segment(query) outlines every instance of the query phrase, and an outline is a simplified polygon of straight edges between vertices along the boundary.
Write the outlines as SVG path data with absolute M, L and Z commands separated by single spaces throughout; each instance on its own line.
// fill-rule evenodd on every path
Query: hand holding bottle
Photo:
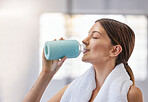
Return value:
M 48 60 L 46 59 L 44 53 L 44 49 L 43 52 L 42 59 L 43 57 L 42 62 L 42 72 L 50 73 L 50 74 L 54 75 L 59 69 L 62 65 L 64 61 L 65 61 L 67 57 L 66 56 L 61 59 L 52 60 Z M 58 39 L 61 40 L 65 40 L 62 38 Z M 56 40 L 55 38 L 54 42 Z
M 35 83 L 26 96 L 23 101 L 24 102 L 39 102 L 47 86 L 50 82 L 52 79 L 54 75 L 59 69 L 62 65 L 64 61 L 65 61 L 67 57 L 63 57 L 60 61 L 59 59 L 53 60 L 47 60 L 45 57 L 44 53 L 44 49 L 43 48 L 42 63 L 42 70 L 38 78 Z M 62 38 L 58 39 L 61 40 L 65 40 Z

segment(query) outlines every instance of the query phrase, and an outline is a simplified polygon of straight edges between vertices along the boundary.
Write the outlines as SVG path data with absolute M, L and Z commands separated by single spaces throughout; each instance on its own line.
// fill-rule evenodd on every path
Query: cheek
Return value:
M 92 46 L 93 48 L 93 52 L 95 55 L 95 56 L 99 55 L 100 56 L 108 56 L 110 51 L 109 48 L 111 47 L 107 44 L 103 43 L 100 43 Z

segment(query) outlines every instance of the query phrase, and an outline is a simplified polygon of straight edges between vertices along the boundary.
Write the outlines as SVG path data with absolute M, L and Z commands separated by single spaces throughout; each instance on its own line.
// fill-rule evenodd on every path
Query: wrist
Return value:
M 49 84 L 49 83 L 52 79 L 53 78 L 53 74 L 47 73 L 43 71 L 41 71 L 41 72 L 38 79 L 40 80 L 40 85 L 41 83 L 43 87 L 45 84 L 45 86 Z
M 46 70 L 42 70 L 40 74 L 46 77 L 46 75 L 49 79 L 50 76 L 52 78 L 54 75 L 54 73 Z

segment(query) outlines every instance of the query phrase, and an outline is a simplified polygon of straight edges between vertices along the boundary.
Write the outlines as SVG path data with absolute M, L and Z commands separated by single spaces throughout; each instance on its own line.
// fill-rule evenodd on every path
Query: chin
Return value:
M 83 57 L 82 58 L 81 60 L 84 62 L 89 63 L 89 60 L 87 58 Z

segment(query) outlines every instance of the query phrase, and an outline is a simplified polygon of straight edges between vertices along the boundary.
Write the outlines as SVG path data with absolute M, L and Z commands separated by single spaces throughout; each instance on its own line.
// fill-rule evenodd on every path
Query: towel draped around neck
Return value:
M 132 84 L 132 81 L 131 81 L 129 76 L 124 67 L 123 63 L 122 63 L 118 65 L 117 65 L 107 77 L 104 82 L 102 86 L 94 100 L 94 102 L 128 102 L 127 100 L 127 96 L 129 89 Z M 65 91 L 62 97 L 60 102 L 88 102 L 90 99 L 93 91 L 96 87 L 95 74 L 94 68 L 92 67 L 91 67 L 83 74 L 79 77 L 77 78 L 73 81 L 72 82 Z

